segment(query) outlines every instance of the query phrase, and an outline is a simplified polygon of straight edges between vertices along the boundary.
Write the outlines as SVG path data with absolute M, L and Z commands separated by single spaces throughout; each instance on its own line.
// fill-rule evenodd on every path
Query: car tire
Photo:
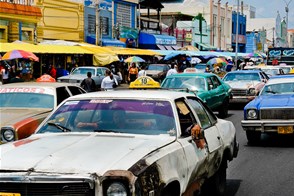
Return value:
M 259 143 L 261 136 L 261 132 L 255 131 L 248 131 L 247 129 L 246 134 L 246 136 L 249 144 L 255 144 Z
M 227 99 L 225 99 L 222 105 L 219 107 L 218 112 L 220 118 L 226 118 L 228 116 L 229 104 L 229 100 Z
M 224 196 L 226 192 L 226 177 L 227 161 L 228 160 L 224 159 L 217 172 L 204 183 L 203 191 L 201 191 L 201 195 L 210 196 L 210 195 L 217 196 Z

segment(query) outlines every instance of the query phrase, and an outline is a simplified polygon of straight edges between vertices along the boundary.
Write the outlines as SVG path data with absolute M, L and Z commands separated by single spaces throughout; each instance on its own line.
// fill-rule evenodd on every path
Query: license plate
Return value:
M 21 196 L 21 194 L 19 193 L 12 193 L 0 192 L 0 196 Z
M 278 129 L 278 134 L 292 134 L 293 132 L 293 127 L 291 126 L 279 126 Z

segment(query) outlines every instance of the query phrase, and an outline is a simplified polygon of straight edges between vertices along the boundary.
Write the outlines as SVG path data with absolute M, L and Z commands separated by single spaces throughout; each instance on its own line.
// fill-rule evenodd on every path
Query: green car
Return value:
M 197 95 L 206 104 L 214 111 L 218 111 L 219 117 L 223 118 L 227 117 L 228 113 L 229 100 L 232 98 L 231 87 L 223 81 L 216 75 L 211 73 L 181 73 L 167 76 L 161 85 L 161 88 L 169 89 L 173 89 L 179 91 L 188 91 Z

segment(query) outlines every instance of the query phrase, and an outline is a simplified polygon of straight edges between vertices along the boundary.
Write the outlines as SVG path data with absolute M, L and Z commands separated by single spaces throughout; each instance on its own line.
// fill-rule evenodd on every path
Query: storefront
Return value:
M 151 34 L 143 32 L 140 32 L 139 35 L 139 48 L 145 49 L 162 50 L 177 50 L 177 41 L 175 37 L 173 36 L 163 35 L 155 34 Z

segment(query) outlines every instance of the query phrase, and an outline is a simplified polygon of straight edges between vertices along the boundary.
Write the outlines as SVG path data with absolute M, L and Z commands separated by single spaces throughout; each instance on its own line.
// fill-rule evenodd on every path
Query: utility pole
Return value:
M 275 27 L 273 27 L 273 47 L 275 47 Z
M 237 19 L 236 24 L 236 40 L 235 45 L 236 43 L 235 50 L 235 64 L 237 70 L 238 68 L 238 62 L 237 64 L 238 56 L 238 42 L 239 32 L 238 34 L 239 28 L 239 0 L 237 0 L 237 14 L 236 21 Z
M 98 45 L 100 45 L 100 12 L 99 3 L 96 3 L 96 45 L 100 46 Z
M 284 1 L 286 4 L 285 10 L 286 12 L 286 41 L 287 47 L 289 47 L 288 38 L 288 17 L 289 7 L 288 7 L 292 0 L 289 1 L 288 3 L 284 0 Z

